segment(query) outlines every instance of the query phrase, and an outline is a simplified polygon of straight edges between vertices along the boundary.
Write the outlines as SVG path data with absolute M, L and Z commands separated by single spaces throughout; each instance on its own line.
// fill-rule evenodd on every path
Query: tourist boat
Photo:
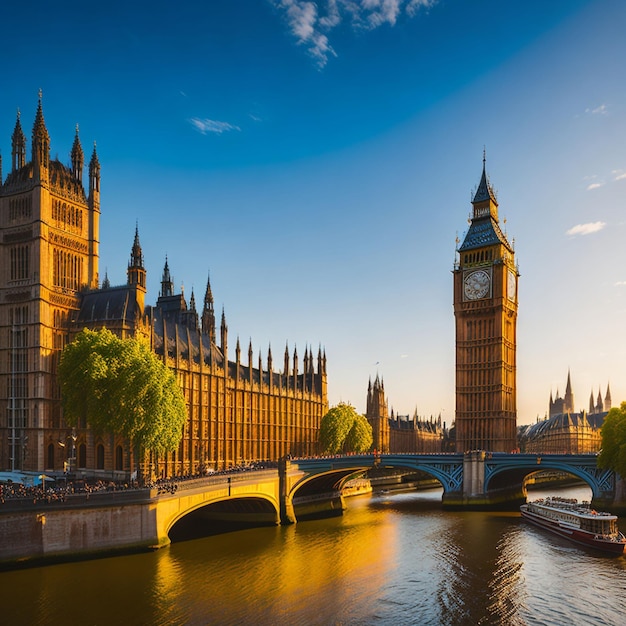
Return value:
M 520 507 L 521 515 L 531 523 L 577 543 L 617 555 L 623 554 L 626 543 L 626 536 L 617 528 L 617 516 L 604 512 L 598 512 L 592 509 L 589 502 L 580 503 L 575 499 L 555 497 L 549 497 L 524 504 Z

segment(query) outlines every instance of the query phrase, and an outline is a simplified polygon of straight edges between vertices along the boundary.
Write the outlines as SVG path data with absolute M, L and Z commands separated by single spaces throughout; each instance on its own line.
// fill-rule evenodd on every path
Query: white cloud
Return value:
M 593 108 L 587 108 L 584 113 L 595 115 L 606 115 L 608 114 L 608 110 L 607 105 L 603 104 Z
M 585 235 L 591 234 L 602 230 L 607 224 L 603 222 L 594 222 L 592 223 L 580 224 L 573 227 L 569 229 L 566 233 L 568 236 Z
M 298 44 L 305 46 L 320 68 L 324 68 L 330 56 L 337 56 L 329 40 L 328 33 L 342 22 L 343 16 L 347 17 L 355 28 L 370 30 L 385 24 L 394 26 L 403 10 L 409 18 L 415 16 L 419 9 L 432 7 L 439 0 L 324 0 L 268 0 L 279 10 L 283 12 L 291 32 L 297 40 Z
M 225 132 L 234 131 L 232 130 L 240 131 L 240 128 L 227 122 L 213 120 L 206 118 L 202 119 L 198 118 L 191 118 L 189 121 L 198 132 L 205 135 L 209 133 L 221 134 Z
M 623 174 L 618 174 L 614 179 L 615 181 L 622 180 L 626 180 L 626 173 L 621 173 Z
M 626 281 L 619 281 L 615 283 L 615 286 L 626 286 Z
M 586 189 L 588 191 L 596 189 L 601 187 L 605 184 L 603 183 L 591 183 L 593 184 L 589 184 Z

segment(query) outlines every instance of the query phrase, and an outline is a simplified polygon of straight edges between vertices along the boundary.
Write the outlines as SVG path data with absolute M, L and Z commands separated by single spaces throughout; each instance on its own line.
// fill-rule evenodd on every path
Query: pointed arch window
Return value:
M 103 470 L 104 468 L 104 456 L 105 458 L 104 449 L 104 445 L 100 443 L 96 447 L 96 469 Z

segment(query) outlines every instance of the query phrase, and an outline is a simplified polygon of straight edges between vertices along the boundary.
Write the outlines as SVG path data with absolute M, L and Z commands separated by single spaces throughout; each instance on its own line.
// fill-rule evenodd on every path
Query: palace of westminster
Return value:
M 129 443 L 114 433 L 95 433 L 84 422 L 71 430 L 64 422 L 55 370 L 63 347 L 82 329 L 107 328 L 121 337 L 142 337 L 173 371 L 183 391 L 189 413 L 178 450 L 153 459 L 154 476 L 194 474 L 209 468 L 222 469 L 243 463 L 317 454 L 320 421 L 328 410 L 326 353 L 306 348 L 300 366 L 297 351 L 285 349 L 280 370 L 276 370 L 271 350 L 255 359 L 251 342 L 243 356 L 238 338 L 230 361 L 226 318 L 222 310 L 218 338 L 213 296 L 209 282 L 199 310 L 192 292 L 188 303 L 183 293 L 175 293 L 167 261 L 163 269 L 160 294 L 155 305 L 146 304 L 146 271 L 137 228 L 130 250 L 126 285 L 114 286 L 99 276 L 100 166 L 95 146 L 87 167 L 77 129 L 67 166 L 49 156 L 51 147 L 40 96 L 32 129 L 30 159 L 19 113 L 13 130 L 9 171 L 4 175 L 0 155 L 0 406 L 0 469 L 58 473 L 68 468 L 86 475 L 126 478 L 134 464 Z M 592 395 L 589 411 L 575 412 L 569 374 L 565 398 L 550 398 L 550 416 L 528 427 L 516 428 L 516 339 L 518 274 L 513 247 L 499 225 L 497 200 L 487 176 L 483 159 L 482 176 L 472 202 L 473 215 L 453 269 L 456 340 L 456 409 L 454 425 L 449 430 L 440 419 L 390 415 L 383 382 L 378 376 L 368 386 L 366 417 L 373 428 L 374 448 L 381 452 L 426 452 L 478 450 L 509 451 L 584 452 L 600 449 L 600 425 L 611 405 L 610 390 L 595 403 Z

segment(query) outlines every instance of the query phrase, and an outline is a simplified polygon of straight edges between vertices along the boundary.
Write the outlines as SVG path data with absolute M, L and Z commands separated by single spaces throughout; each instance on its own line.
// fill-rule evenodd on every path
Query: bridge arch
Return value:
M 195 504 L 174 514 L 168 521 L 165 530 L 169 538 L 174 529 L 187 519 L 203 520 L 208 523 L 212 521 L 230 522 L 238 524 L 261 525 L 275 525 L 279 523 L 279 516 L 278 503 L 273 499 L 260 494 L 232 497 L 221 497 Z
M 525 479 L 529 475 L 536 472 L 550 470 L 564 472 L 583 481 L 592 489 L 592 499 L 601 499 L 614 492 L 615 486 L 615 475 L 613 471 L 597 468 L 595 455 L 508 455 L 497 458 L 487 459 L 485 463 L 485 487 L 487 491 L 511 485 L 512 481 L 522 487 Z
M 208 521 L 212 519 L 252 525 L 276 525 L 280 523 L 280 508 L 279 481 L 276 472 L 260 472 L 240 477 L 223 477 L 206 480 L 201 480 L 196 483 L 180 483 L 180 488 L 174 493 L 160 494 L 155 503 L 155 529 L 159 545 L 167 545 L 170 541 L 170 534 L 173 528 L 183 520 L 191 516 Z
M 463 455 L 395 454 L 378 455 L 370 454 L 298 460 L 294 462 L 306 475 L 294 485 L 291 491 L 292 498 L 322 493 L 340 489 L 341 485 L 357 472 L 380 468 L 406 469 L 411 472 L 422 472 L 439 481 L 444 489 L 444 494 L 449 491 L 454 492 L 461 490 L 463 483 Z

